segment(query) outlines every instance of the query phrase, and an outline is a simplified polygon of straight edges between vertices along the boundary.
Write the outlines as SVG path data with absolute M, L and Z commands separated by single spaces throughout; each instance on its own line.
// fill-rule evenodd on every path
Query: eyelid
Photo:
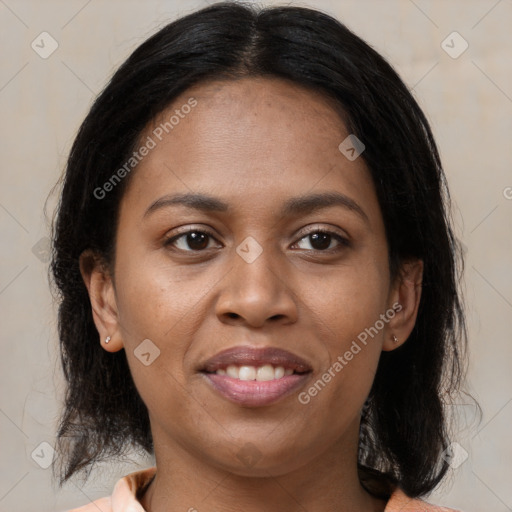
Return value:
M 341 229 L 331 225 L 329 224 L 315 223 L 308 226 L 307 226 L 300 231 L 304 232 L 308 232 L 307 233 L 317 230 L 332 230 L 333 232 L 342 231 Z M 337 233 L 340 234 L 341 236 L 341 233 Z
M 208 228 L 201 226 L 187 225 L 177 229 L 170 235 L 165 235 L 163 238 L 163 246 L 172 246 L 175 241 L 183 236 L 188 234 L 192 232 L 197 232 L 205 234 L 214 240 L 218 243 L 221 244 L 214 233 Z M 186 251 L 180 250 L 182 249 L 174 248 L 180 252 L 185 252 L 194 253 L 205 252 L 203 251 L 196 251 L 192 250 Z
M 213 237 L 216 238 L 212 231 L 207 227 L 199 225 L 188 224 L 174 229 L 177 230 L 169 238 L 173 238 L 183 234 L 187 234 L 190 232 L 201 232 Z
M 350 243 L 350 236 L 344 231 L 334 227 L 323 225 L 319 223 L 307 228 L 305 228 L 298 233 L 299 240 L 311 234 L 319 232 L 327 234 L 334 235 L 343 239 Z

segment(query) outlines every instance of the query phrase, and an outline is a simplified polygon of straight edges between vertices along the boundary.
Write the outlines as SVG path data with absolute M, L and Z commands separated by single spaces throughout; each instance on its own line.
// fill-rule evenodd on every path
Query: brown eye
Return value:
M 339 250 L 341 246 L 349 246 L 349 243 L 347 239 L 336 233 L 328 231 L 318 230 L 307 234 L 300 239 L 299 244 L 305 240 L 309 241 L 310 247 L 298 247 L 303 249 L 321 251 L 325 252 L 335 250 Z M 336 242 L 335 246 L 331 246 L 334 240 Z
M 182 251 L 189 252 L 201 251 L 207 249 L 213 236 L 207 232 L 196 230 L 191 230 L 171 238 L 165 242 L 165 246 L 173 246 Z
M 313 248 L 317 250 L 323 250 L 328 249 L 331 243 L 332 236 L 326 233 L 322 233 L 314 233 L 309 235 Z

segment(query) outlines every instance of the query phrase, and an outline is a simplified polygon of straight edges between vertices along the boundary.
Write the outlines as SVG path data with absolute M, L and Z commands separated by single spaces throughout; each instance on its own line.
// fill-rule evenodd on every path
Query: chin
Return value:
M 276 442 L 274 446 L 268 444 L 268 433 L 261 436 L 261 440 L 256 440 L 241 439 L 235 442 L 226 439 L 226 449 L 218 447 L 214 452 L 210 443 L 209 449 L 200 452 L 204 462 L 235 475 L 242 477 L 252 477 L 259 478 L 285 475 L 301 468 L 317 455 L 317 451 L 310 448 L 301 450 L 296 439 L 287 438 L 284 442 Z

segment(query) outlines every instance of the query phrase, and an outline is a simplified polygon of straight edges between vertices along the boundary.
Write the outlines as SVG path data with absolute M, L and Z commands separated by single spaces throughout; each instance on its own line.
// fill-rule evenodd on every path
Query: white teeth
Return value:
M 258 368 L 256 374 L 256 380 L 259 381 L 267 381 L 276 379 L 275 375 L 275 371 L 272 365 L 267 364 Z
M 284 376 L 285 374 L 285 370 L 283 367 L 279 366 L 274 369 L 274 378 L 278 379 Z M 293 370 L 289 369 L 292 374 L 293 372 Z
M 241 366 L 239 369 L 239 374 L 238 378 L 241 380 L 255 380 L 256 376 L 256 371 L 255 367 L 251 366 Z
M 239 378 L 239 369 L 238 367 L 233 365 L 229 365 L 226 370 L 227 376 L 231 377 L 232 378 Z
M 225 369 L 218 369 L 215 373 L 219 375 L 226 375 L 229 377 L 245 381 L 249 380 L 264 381 L 268 381 L 283 378 L 281 377 L 293 374 L 293 370 L 289 368 L 285 369 L 284 367 L 280 366 L 275 367 L 269 364 L 258 367 L 245 365 L 242 366 L 230 365 Z

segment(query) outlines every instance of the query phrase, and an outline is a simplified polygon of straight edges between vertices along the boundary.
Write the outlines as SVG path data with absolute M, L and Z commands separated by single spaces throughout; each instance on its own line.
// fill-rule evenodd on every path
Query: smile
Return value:
M 245 346 L 239 346 L 222 351 L 204 363 L 200 370 L 213 390 L 230 401 L 242 406 L 251 407 L 270 405 L 287 396 L 303 386 L 313 368 L 302 358 L 285 350 L 273 347 L 259 348 L 253 348 Z
M 207 380 L 210 383 L 214 390 L 230 401 L 246 407 L 256 407 L 270 405 L 287 396 L 304 385 L 309 376 L 309 373 L 285 375 L 279 378 L 265 381 L 251 380 L 244 380 L 214 373 L 204 373 Z

